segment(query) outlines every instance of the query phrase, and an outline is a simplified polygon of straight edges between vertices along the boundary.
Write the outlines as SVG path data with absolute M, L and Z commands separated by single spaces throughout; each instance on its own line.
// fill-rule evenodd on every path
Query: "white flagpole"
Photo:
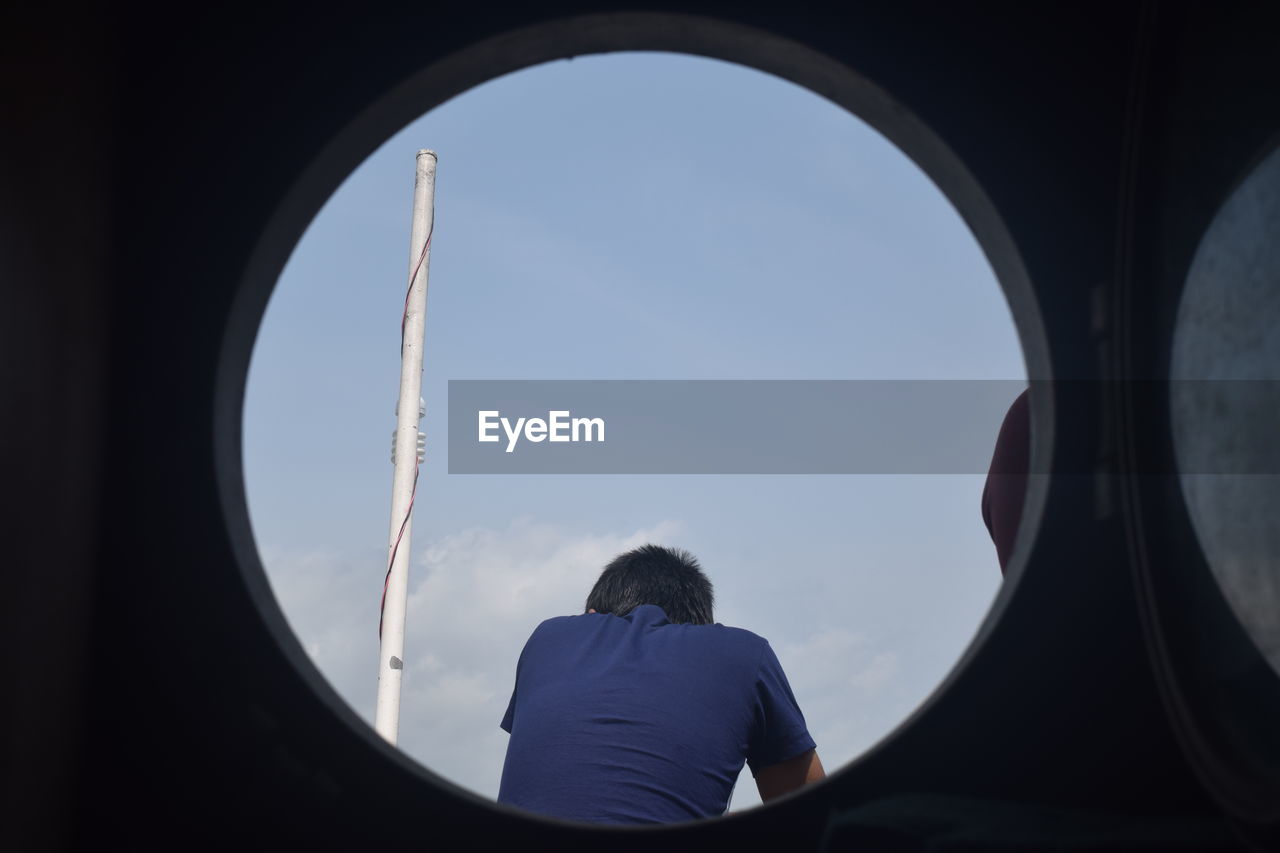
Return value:
M 402 359 L 396 430 L 393 448 L 394 473 L 388 558 L 390 563 L 382 609 L 378 685 L 374 729 L 391 744 L 397 743 L 403 661 L 404 636 L 412 519 L 411 514 L 418 470 L 420 402 L 426 301 L 437 159 L 434 151 L 422 150 L 417 154 L 409 269 L 411 277 L 403 321 Z

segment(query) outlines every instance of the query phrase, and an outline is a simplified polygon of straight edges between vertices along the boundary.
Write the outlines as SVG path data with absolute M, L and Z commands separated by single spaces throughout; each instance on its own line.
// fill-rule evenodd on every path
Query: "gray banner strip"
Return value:
M 1019 381 L 959 382 L 933 381 L 682 381 L 648 380 L 520 381 L 449 381 L 449 473 L 454 474 L 792 474 L 983 473 L 989 465 L 995 438 L 1009 405 L 1027 385 Z
M 946 380 L 560 380 L 450 380 L 448 462 L 450 474 L 986 474 L 998 433 L 1010 404 L 1028 385 L 1026 381 Z M 1167 423 L 1172 409 L 1174 431 L 1181 435 L 1176 462 L 1170 453 L 1144 453 L 1143 473 L 1280 474 L 1280 382 L 1259 380 L 1143 381 L 1119 390 L 1093 381 L 1034 381 L 1033 395 L 1048 394 L 1060 411 L 1060 424 L 1078 422 L 1081 429 L 1099 430 L 1093 408 L 1122 391 L 1146 422 Z M 1058 473 L 1093 473 L 1096 460 L 1080 460 L 1080 470 Z

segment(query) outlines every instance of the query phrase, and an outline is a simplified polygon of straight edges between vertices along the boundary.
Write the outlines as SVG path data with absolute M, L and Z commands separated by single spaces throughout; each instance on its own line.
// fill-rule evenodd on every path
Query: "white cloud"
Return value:
M 521 517 L 504 529 L 469 528 L 416 548 L 410 580 L 400 731 L 400 748 L 432 771 L 482 796 L 496 797 L 508 736 L 497 727 L 510 697 L 518 655 L 533 627 L 548 617 L 581 612 L 587 593 L 605 564 L 619 553 L 648 542 L 670 542 L 681 528 L 668 520 L 631 533 L 569 536 L 562 528 Z M 829 771 L 835 771 L 889 732 L 925 695 L 904 667 L 900 654 L 868 634 L 837 627 L 788 634 L 780 623 L 774 646 Z M 293 553 L 264 550 L 263 561 L 286 616 L 309 655 L 334 688 L 365 720 L 371 722 L 376 691 L 377 607 L 386 562 L 379 548 L 356 556 L 321 550 Z M 745 771 L 734 797 L 734 811 L 759 803 L 750 774 Z
M 263 548 L 260 553 L 272 588 L 288 622 L 312 661 L 336 690 L 360 715 L 371 721 L 376 690 L 377 632 L 377 610 L 386 556 L 374 548 L 361 555 L 344 554 L 328 549 L 293 552 Z
M 802 643 L 787 643 L 777 653 L 789 662 L 788 675 L 794 690 L 813 691 L 828 691 L 833 687 L 843 687 L 871 694 L 881 690 L 895 674 L 898 661 L 893 653 L 878 651 L 865 635 L 843 628 L 832 628 L 815 633 Z
M 776 650 L 827 769 L 831 771 L 845 764 L 867 749 L 899 723 L 913 707 L 910 690 L 902 690 L 902 670 L 897 653 L 883 648 L 866 635 L 842 627 L 815 632 L 802 642 L 783 643 Z

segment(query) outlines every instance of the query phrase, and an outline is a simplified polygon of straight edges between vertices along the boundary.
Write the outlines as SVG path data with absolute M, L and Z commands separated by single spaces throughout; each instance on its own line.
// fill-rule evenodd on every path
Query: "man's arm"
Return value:
M 809 783 L 815 782 L 825 778 L 825 772 L 815 749 L 811 749 L 797 756 L 762 769 L 754 776 L 762 802 L 766 802 L 796 790 Z

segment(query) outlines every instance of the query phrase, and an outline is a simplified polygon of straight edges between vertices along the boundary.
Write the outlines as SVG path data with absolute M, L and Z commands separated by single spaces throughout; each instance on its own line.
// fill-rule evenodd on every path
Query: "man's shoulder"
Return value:
M 535 628 L 534 633 L 546 629 L 553 629 L 555 626 L 572 624 L 576 620 L 580 621 L 581 614 L 576 615 L 564 615 L 552 617 L 545 619 Z
M 768 642 L 765 638 L 747 629 L 725 625 L 718 622 L 708 626 L 701 626 L 712 630 L 717 634 L 733 642 L 737 642 L 747 646 L 761 647 Z
M 744 658 L 749 658 L 753 661 L 760 658 L 768 644 L 765 638 L 747 629 L 716 623 L 708 626 L 696 626 L 704 635 L 709 637 L 723 647 L 737 650 Z
M 731 650 L 744 658 L 750 658 L 752 663 L 761 659 L 768 644 L 767 638 L 746 629 L 717 623 L 708 625 L 668 624 L 660 625 L 659 634 L 680 636 L 699 645 L 708 645 L 727 652 Z M 551 617 L 539 623 L 529 637 L 529 644 L 571 638 L 593 633 L 619 621 L 619 617 L 602 614 L 576 614 Z
M 529 637 L 528 644 L 533 644 L 542 641 L 553 641 L 558 638 L 566 639 L 581 636 L 592 631 L 598 627 L 598 623 L 592 621 L 593 614 L 577 614 L 551 617 L 542 621 L 534 628 Z
M 539 623 L 531 633 L 530 639 L 547 634 L 574 628 L 583 624 L 581 615 L 562 615 L 548 618 Z

